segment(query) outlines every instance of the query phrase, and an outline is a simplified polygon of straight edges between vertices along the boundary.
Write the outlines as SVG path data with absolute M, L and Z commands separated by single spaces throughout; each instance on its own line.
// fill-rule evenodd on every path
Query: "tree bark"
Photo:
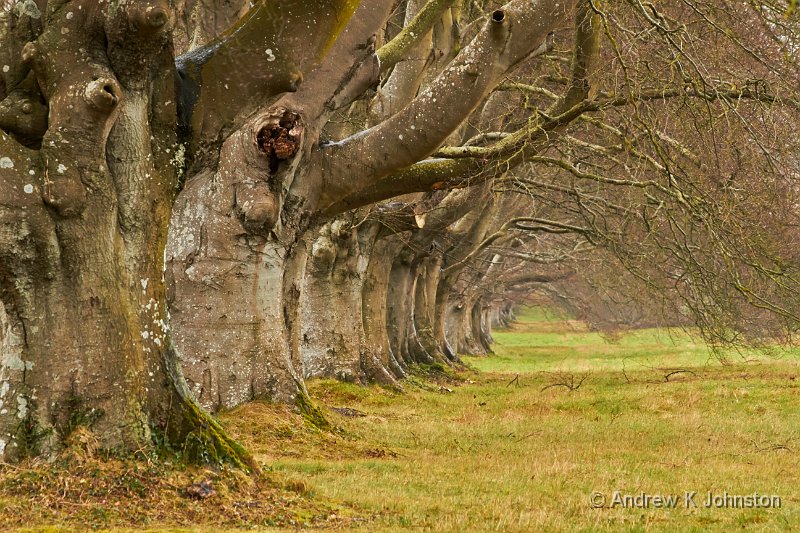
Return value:
M 178 177 L 173 119 L 175 108 L 170 72 L 172 63 L 168 8 L 157 2 L 123 6 L 113 2 L 106 5 L 78 1 L 37 15 L 44 19 L 42 34 L 22 48 L 21 55 L 49 108 L 49 122 L 38 150 L 27 150 L 3 133 L 0 140 L 2 196 L 0 200 L 0 267 L 4 308 L 4 363 L 0 420 L 0 453 L 7 458 L 55 452 L 76 424 L 90 425 L 106 449 L 133 450 L 151 444 L 153 431 L 162 433 L 191 455 L 243 465 L 251 460 L 194 401 L 185 388 L 174 354 L 168 320 L 162 267 L 169 214 Z
M 389 279 L 387 298 L 387 319 L 389 342 L 390 347 L 396 358 L 407 365 L 416 361 L 412 356 L 411 345 L 414 333 L 413 322 L 413 311 L 415 303 L 415 272 L 407 258 L 400 254 L 392 263 Z
M 394 355 L 389 341 L 387 319 L 388 286 L 390 277 L 391 267 L 394 257 L 394 248 L 388 240 L 378 240 L 375 244 L 366 274 L 362 296 L 362 314 L 366 339 L 365 350 L 362 367 L 370 380 L 381 383 L 393 384 L 396 378 L 401 378 L 405 376 L 406 372 L 401 363 Z
M 427 73 L 420 65 L 395 65 L 390 91 L 397 98 L 366 133 L 331 145 L 319 142 L 329 118 L 378 85 L 381 68 L 375 44 L 396 4 L 395 0 L 230 3 L 212 20 L 198 14 L 219 2 L 59 0 L 24 4 L 26 11 L 4 26 L 0 94 L 0 185 L 6 193 L 0 200 L 0 320 L 4 367 L 0 373 L 0 447 L 9 456 L 54 450 L 78 420 L 88 421 L 108 448 L 138 449 L 160 431 L 190 452 L 244 465 L 248 458 L 197 404 L 218 410 L 259 396 L 290 402 L 305 394 L 303 376 L 332 373 L 344 378 L 392 383 L 404 374 L 409 360 L 442 359 L 433 337 L 440 254 L 418 264 L 398 261 L 398 241 L 378 236 L 378 226 L 357 226 L 347 245 L 336 242 L 337 256 L 329 266 L 317 231 L 336 213 L 326 211 L 383 177 L 417 162 L 444 143 L 510 69 L 527 57 L 570 8 L 516 0 L 493 13 L 475 39 L 444 70 Z M 388 57 L 414 41 L 420 53 L 435 43 L 450 57 L 452 10 L 439 1 L 429 4 L 425 21 L 409 17 L 409 30 L 382 52 Z M 313 316 L 314 301 L 333 286 L 340 311 L 330 318 Z M 429 344 L 427 357 L 402 344 L 408 334 Z M 176 60 L 172 35 L 176 23 L 186 52 Z M 425 75 L 432 77 L 431 88 L 417 95 Z M 418 225 L 435 214 L 413 213 Z M 338 356 L 321 355 L 338 342 Z M 402 187 L 377 200 L 411 191 Z M 401 141 L 394 153 L 386 139 Z
M 350 382 L 364 383 L 367 379 L 361 366 L 365 346 L 365 336 L 361 312 L 363 287 L 372 235 L 364 235 L 360 230 L 347 227 L 346 221 L 338 220 L 332 224 L 327 225 L 313 244 L 300 297 L 301 343 L 300 351 L 305 378 L 328 377 Z

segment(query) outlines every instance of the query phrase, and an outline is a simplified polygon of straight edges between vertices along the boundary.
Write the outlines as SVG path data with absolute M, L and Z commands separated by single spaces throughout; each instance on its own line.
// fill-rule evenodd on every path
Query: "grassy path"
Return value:
M 310 494 L 339 501 L 372 515 L 363 529 L 392 531 L 402 527 L 440 531 L 654 530 L 673 531 L 790 530 L 800 526 L 800 357 L 795 353 L 776 358 L 732 355 L 725 366 L 682 334 L 648 331 L 627 335 L 612 345 L 575 323 L 553 322 L 530 311 L 510 331 L 496 333 L 496 356 L 466 359 L 468 364 L 481 372 L 462 372 L 460 381 L 439 380 L 436 385 L 412 379 L 404 395 L 378 388 L 364 388 L 328 381 L 313 383 L 309 390 L 341 432 L 321 433 L 276 407 L 255 403 L 225 415 L 225 422 L 279 476 Z M 763 494 L 781 496 L 781 509 L 703 508 L 706 492 L 736 495 Z M 610 508 L 615 490 L 624 495 L 678 495 L 676 509 Z M 596 509 L 589 504 L 594 491 L 603 493 L 607 507 Z M 695 492 L 698 508 L 686 508 L 686 491 Z

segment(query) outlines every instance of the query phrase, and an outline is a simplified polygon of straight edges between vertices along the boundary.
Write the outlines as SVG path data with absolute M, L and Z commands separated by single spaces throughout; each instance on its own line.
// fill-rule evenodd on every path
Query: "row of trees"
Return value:
M 397 385 L 413 363 L 455 364 L 460 353 L 484 353 L 491 348 L 491 324 L 507 320 L 513 303 L 535 292 L 602 325 L 618 327 L 620 313 L 643 323 L 697 324 L 708 339 L 719 343 L 787 341 L 798 325 L 798 198 L 795 124 L 798 116 L 797 21 L 781 1 L 708 3 L 690 0 L 666 6 L 647 2 L 438 0 L 171 1 L 7 0 L 0 11 L 0 348 L 0 455 L 52 453 L 76 424 L 89 424 L 107 448 L 137 449 L 161 437 L 202 458 L 246 464 L 247 456 L 203 409 L 229 408 L 257 397 L 304 404 L 304 380 L 314 376 Z

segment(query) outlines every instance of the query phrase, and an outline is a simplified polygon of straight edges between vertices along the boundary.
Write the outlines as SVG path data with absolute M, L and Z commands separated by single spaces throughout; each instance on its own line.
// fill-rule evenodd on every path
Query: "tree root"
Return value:
M 185 435 L 182 445 L 182 454 L 189 462 L 197 464 L 228 465 L 250 472 L 256 473 L 260 470 L 253 458 L 245 448 L 227 434 L 222 426 L 192 400 L 181 409 L 181 414 L 194 428 Z
M 187 386 L 177 362 L 178 358 L 173 346 L 165 352 L 165 367 L 173 392 L 166 415 L 164 431 L 166 437 L 176 450 L 180 450 L 184 457 L 190 462 L 198 464 L 210 464 L 218 466 L 229 465 L 253 473 L 258 473 L 260 469 L 250 453 L 240 444 L 226 433 L 223 427 L 206 411 L 197 402 Z
M 335 430 L 334 426 L 330 422 L 325 416 L 323 411 L 313 403 L 310 397 L 300 390 L 296 398 L 296 405 L 305 421 L 314 427 L 322 431 L 331 432 Z

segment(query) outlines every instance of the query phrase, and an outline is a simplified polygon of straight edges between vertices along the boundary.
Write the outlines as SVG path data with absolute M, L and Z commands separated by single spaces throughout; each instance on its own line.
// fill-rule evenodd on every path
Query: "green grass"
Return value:
M 669 369 L 717 366 L 722 355 L 725 363 L 773 361 L 777 358 L 749 351 L 714 354 L 701 340 L 692 338 L 688 332 L 677 329 L 644 329 L 610 338 L 599 333 L 588 331 L 583 323 L 572 321 L 562 321 L 538 308 L 524 309 L 515 324 L 508 330 L 493 333 L 495 354 L 491 357 L 464 358 L 475 369 L 485 372 L 527 373 L 541 371 L 598 371 L 617 372 L 641 369 Z M 781 355 L 792 357 L 791 353 Z
M 453 376 L 415 377 L 404 384 L 405 392 L 377 387 L 364 387 L 327 380 L 309 383 L 310 396 L 335 428 L 329 432 L 288 408 L 256 401 L 221 416 L 224 425 L 254 453 L 272 480 L 270 502 L 276 509 L 236 521 L 261 532 L 274 516 L 294 516 L 298 525 L 313 523 L 326 529 L 460 531 L 792 531 L 800 522 L 800 353 L 788 351 L 780 359 L 754 354 L 728 354 L 725 365 L 702 344 L 680 331 L 642 330 L 608 342 L 579 323 L 535 309 L 523 312 L 510 330 L 496 333 L 496 355 L 464 358 L 470 368 Z M 597 490 L 610 498 L 613 492 L 678 495 L 681 502 L 685 491 L 696 491 L 699 504 L 708 490 L 733 494 L 773 494 L 782 497 L 781 509 L 676 509 L 592 508 L 589 496 Z M 150 531 L 233 531 L 216 514 L 238 513 L 240 496 L 233 492 L 217 503 L 193 503 L 198 523 L 192 528 L 184 512 L 179 520 L 151 521 Z M 157 529 L 160 524 L 178 526 L 185 529 Z M 332 409 L 346 407 L 348 416 Z
M 528 313 L 509 332 L 498 332 L 495 356 L 465 359 L 478 372 L 461 374 L 462 382 L 423 388 L 408 386 L 405 394 L 326 381 L 310 384 L 311 396 L 324 405 L 357 409 L 367 416 L 352 418 L 329 414 L 342 433 L 307 439 L 302 456 L 289 456 L 264 440 L 249 445 L 280 476 L 304 482 L 317 494 L 362 509 L 373 516 L 364 529 L 390 531 L 405 527 L 435 531 L 583 531 L 612 530 L 672 531 L 789 530 L 800 521 L 800 490 L 796 481 L 800 470 L 800 360 L 795 352 L 777 358 L 731 355 L 729 364 L 722 365 L 703 345 L 678 332 L 642 331 L 627 335 L 612 344 L 574 323 L 559 322 L 539 313 L 533 321 Z M 699 502 L 707 490 L 737 494 L 776 494 L 782 498 L 782 509 L 655 509 L 591 508 L 588 497 L 595 490 L 610 496 L 616 489 L 626 494 L 679 494 L 696 490 Z

